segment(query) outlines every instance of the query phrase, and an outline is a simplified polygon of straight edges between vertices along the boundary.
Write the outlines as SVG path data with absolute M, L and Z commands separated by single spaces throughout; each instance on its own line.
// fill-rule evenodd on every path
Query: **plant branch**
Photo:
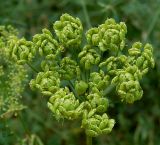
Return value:
M 69 81 L 69 85 L 72 90 L 72 91 L 76 98 L 78 98 L 78 95 L 74 88 L 74 85 L 73 84 L 69 79 L 68 83 Z
M 84 0 L 82 0 L 82 6 L 84 15 L 87 23 L 87 27 L 90 28 L 91 26 L 90 20 L 89 17 L 87 10 L 86 5 Z
M 30 63 L 26 62 L 26 63 L 34 72 L 38 73 L 39 71 L 33 67 Z
M 87 145 L 92 145 L 92 137 L 88 136 L 86 136 L 87 138 Z

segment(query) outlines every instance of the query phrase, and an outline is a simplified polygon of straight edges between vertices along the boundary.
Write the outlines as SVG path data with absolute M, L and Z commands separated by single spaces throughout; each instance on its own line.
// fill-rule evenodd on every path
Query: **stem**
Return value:
M 90 28 L 91 26 L 90 20 L 86 6 L 85 0 L 82 0 L 82 7 L 85 18 L 87 23 L 87 27 Z
M 72 90 L 72 91 L 76 98 L 78 98 L 78 95 L 74 88 L 74 85 L 73 84 L 69 79 L 68 83 L 69 81 L 69 85 Z
M 90 70 L 88 70 L 87 73 L 87 84 L 89 82 L 90 74 Z
M 26 62 L 26 63 L 34 72 L 38 73 L 38 69 L 37 71 L 30 63 Z
M 26 125 L 21 113 L 19 115 L 19 120 L 21 123 L 26 135 L 30 136 L 30 132 L 27 126 Z
M 92 145 L 92 137 L 88 136 L 87 137 L 87 145 Z
M 83 101 L 81 96 L 80 98 L 79 96 L 74 88 L 74 86 L 72 82 L 72 81 L 69 80 L 69 82 L 68 80 L 69 84 L 68 82 L 69 86 L 71 89 L 74 95 L 78 100 Z
M 147 40 L 149 36 L 154 28 L 159 17 L 160 12 L 160 8 L 159 6 L 155 14 L 154 15 L 154 16 L 150 25 L 148 29 L 148 31 L 147 36 L 145 40 Z
M 114 88 L 115 90 L 116 84 L 115 86 L 114 84 L 109 86 L 104 90 L 104 94 L 103 95 L 105 96 L 113 91 Z

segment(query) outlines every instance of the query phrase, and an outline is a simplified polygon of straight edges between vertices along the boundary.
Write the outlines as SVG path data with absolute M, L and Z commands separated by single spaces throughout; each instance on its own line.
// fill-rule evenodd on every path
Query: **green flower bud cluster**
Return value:
M 56 60 L 59 56 L 59 54 L 62 50 L 63 52 L 63 47 L 59 45 L 58 41 L 55 39 L 54 38 L 51 32 L 47 29 L 43 29 L 42 32 L 42 34 L 37 34 L 33 36 L 33 41 L 32 39 L 34 46 L 34 50 L 43 58 L 41 63 L 41 67 L 43 71 L 54 71 L 59 69 L 59 66 L 57 66 L 57 62 Z
M 75 97 L 73 93 L 69 91 L 70 90 L 67 87 L 59 89 L 56 93 L 51 96 L 48 103 L 48 106 L 54 114 L 57 119 L 62 118 L 66 118 L 70 120 L 76 119 L 82 114 L 84 103 L 79 103 L 79 102 Z
M 111 132 L 113 127 L 115 123 L 114 119 L 109 119 L 108 115 L 106 113 L 101 116 L 99 115 L 93 115 L 93 113 L 91 112 L 87 113 L 89 112 L 85 112 L 83 118 L 82 123 L 82 127 L 86 129 L 86 132 L 87 136 L 92 137 L 96 137 L 101 134 L 108 133 L 110 133 Z
M 54 38 L 51 32 L 47 29 L 43 29 L 42 32 L 42 34 L 36 34 L 33 38 L 33 42 L 35 45 L 35 49 L 38 50 L 39 54 L 42 56 L 46 56 L 46 59 L 54 59 L 56 55 L 58 55 L 59 52 L 61 48 L 58 43 Z
M 125 70 L 119 71 L 117 72 L 117 76 L 112 79 L 112 83 L 115 83 L 116 84 L 116 88 L 117 92 L 121 99 L 121 101 L 124 101 L 128 103 L 132 103 L 137 100 L 141 99 L 142 95 L 143 95 L 143 91 L 140 85 L 139 80 L 140 78 L 141 80 L 142 76 L 137 66 L 131 66 L 127 67 Z
M 57 61 L 55 59 L 53 60 L 52 59 L 45 59 L 41 61 L 41 69 L 42 69 L 42 71 L 46 72 L 46 71 L 55 71 L 59 69 L 59 66 L 57 66 Z M 54 61 L 55 60 L 55 61 Z
M 0 117 L 8 117 L 8 116 L 16 111 L 22 110 L 26 107 L 20 103 L 20 101 L 22 97 L 21 95 L 23 91 L 27 75 L 26 76 L 26 72 L 23 66 L 20 66 L 12 62 L 8 56 L 7 55 L 6 50 L 8 49 L 7 46 L 8 39 L 12 36 L 17 35 L 17 30 L 10 26 L 0 26 Z
M 104 61 L 99 64 L 100 69 L 101 68 L 104 68 L 106 72 L 110 75 L 115 75 L 117 72 L 118 71 L 122 69 L 123 69 L 123 68 L 128 60 L 127 61 L 127 57 L 125 55 L 121 55 L 116 57 L 114 56 L 112 56 L 108 58 Z
M 96 28 L 91 28 L 91 29 L 87 31 L 86 35 L 88 43 L 94 46 L 98 46 L 101 51 L 106 51 L 108 50 L 118 52 L 116 51 L 123 50 L 123 49 L 125 45 L 125 36 L 127 32 L 127 28 L 125 24 L 126 23 L 121 22 L 120 24 L 117 24 L 114 19 L 107 19 L 104 24 L 103 24 Z
M 54 29 L 57 36 L 59 40 L 59 41 L 64 47 L 69 48 L 71 47 L 72 48 L 80 46 L 82 37 L 82 33 L 83 29 L 81 22 L 79 18 L 75 18 L 71 16 L 68 14 L 64 14 L 60 17 L 60 21 L 55 22 L 54 25 Z
M 106 85 L 106 81 L 105 83 L 104 81 L 98 73 L 95 72 L 91 74 L 91 79 L 94 80 L 90 83 L 89 87 L 90 89 L 90 93 L 86 96 L 87 100 L 85 103 L 85 110 L 83 114 L 82 123 L 82 128 L 84 128 L 87 135 L 87 136 L 94 137 L 104 133 L 110 133 L 115 123 L 114 119 L 109 119 L 109 118 L 105 112 L 106 112 L 108 107 L 109 107 L 109 103 L 108 99 L 104 97 L 102 92 L 104 86 L 100 86 L 104 83 L 104 85 Z M 97 81 L 99 80 L 99 82 L 97 86 L 93 83 Z M 106 79 L 108 83 L 108 77 L 104 78 Z
M 108 100 L 107 98 L 102 97 L 102 94 L 98 93 L 92 93 L 87 96 L 88 102 L 87 101 L 88 105 L 88 109 L 89 107 L 92 111 L 93 108 L 96 112 L 100 113 L 104 113 L 107 109 L 109 105 Z
M 94 137 L 104 133 L 110 133 L 115 123 L 114 119 L 109 119 L 107 113 L 107 109 L 109 106 L 109 100 L 105 92 L 113 83 L 116 87 L 115 91 L 120 97 L 122 102 L 132 103 L 142 97 L 143 91 L 139 81 L 142 79 L 143 75 L 147 73 L 150 67 L 154 67 L 153 50 L 151 45 L 147 44 L 144 46 L 139 42 L 134 43 L 132 47 L 128 49 L 128 53 L 126 56 L 125 45 L 125 36 L 127 32 L 127 28 L 124 22 L 116 23 L 114 19 L 107 19 L 104 24 L 99 25 L 98 27 L 89 29 L 86 33 L 86 44 L 82 44 L 82 25 L 80 20 L 67 14 L 60 16 L 60 20 L 54 23 L 53 26 L 56 36 L 54 36 L 49 30 L 45 29 L 42 30 L 42 34 L 36 34 L 30 42 L 26 41 L 23 43 L 24 39 L 16 40 L 10 36 L 10 42 L 14 41 L 14 45 L 9 45 L 10 50 L 10 55 L 20 61 L 29 60 L 32 56 L 36 57 L 35 51 L 43 58 L 39 60 L 42 70 L 38 71 L 37 76 L 30 83 L 31 88 L 40 90 L 40 92 L 44 95 L 50 96 L 48 103 L 49 108 L 57 119 L 63 118 L 71 120 L 80 118 L 82 121 L 82 128 L 84 128 L 87 136 Z M 23 57 L 23 53 L 28 54 L 27 56 Z M 26 47 L 22 46 L 26 44 Z
M 60 84 L 60 80 L 58 74 L 58 73 L 51 71 L 47 71 L 45 72 L 39 72 L 37 76 L 36 75 L 36 79 L 31 80 L 30 85 L 32 89 L 39 89 L 42 93 L 42 94 L 46 95 L 50 95 L 49 96 L 56 92 L 59 88 Z
M 22 39 L 18 39 L 18 37 L 16 36 L 9 36 L 12 38 L 9 38 L 8 43 L 8 47 L 7 45 L 8 49 L 7 47 L 9 57 L 13 58 L 16 62 L 17 61 L 18 64 L 23 64 L 28 61 L 31 61 L 35 55 L 35 51 L 36 52 L 34 48 L 33 47 L 33 43 L 29 41 L 26 41 L 23 37 Z
M 9 36 L 17 36 L 18 34 L 18 33 L 17 29 L 14 28 L 10 25 L 6 25 L 8 26 L 0 26 L 0 32 L 1 36 L 0 34 L 1 41 L 6 42 L 8 40 Z
M 135 42 L 132 46 L 132 48 L 128 49 L 129 56 L 123 55 L 123 54 L 116 57 L 114 56 L 112 56 L 108 58 L 103 62 L 100 63 L 99 66 L 100 67 L 106 71 L 111 77 L 112 75 L 112 84 L 116 84 L 116 90 L 118 95 L 120 96 L 122 102 L 123 101 L 129 103 L 133 103 L 133 102 L 142 98 L 143 92 L 142 87 L 141 89 L 140 82 L 138 82 L 142 79 L 143 75 L 147 73 L 150 67 L 152 68 L 154 67 L 153 50 L 152 46 L 150 44 L 146 44 L 143 49 L 143 47 L 142 43 L 138 42 Z
M 100 91 L 102 91 L 109 86 L 110 82 L 110 76 L 109 75 L 105 75 L 105 74 L 101 69 L 99 73 L 98 72 L 94 72 L 90 74 L 90 80 L 89 84 L 91 89 L 94 90 L 95 88 L 99 90 Z
M 65 80 L 70 80 L 76 77 L 79 77 L 80 73 L 80 70 L 78 66 L 76 61 L 73 60 L 69 57 L 65 57 L 61 60 L 60 65 L 60 69 L 59 71 L 61 75 L 61 78 Z
M 79 54 L 78 56 L 80 59 L 80 64 L 83 65 L 84 65 L 85 69 L 89 70 L 87 69 L 89 69 L 94 65 L 99 63 L 100 61 L 100 56 L 95 49 L 90 46 L 91 45 L 86 45 L 83 49 Z
M 133 47 L 129 49 L 128 52 L 131 58 L 130 59 L 132 60 L 130 60 L 132 64 L 134 63 L 140 70 L 141 71 L 143 75 L 147 73 L 150 67 L 153 68 L 155 64 L 154 61 L 153 54 L 153 50 L 152 45 L 151 45 L 147 43 L 144 47 L 142 43 L 138 42 L 135 43 L 131 46 Z

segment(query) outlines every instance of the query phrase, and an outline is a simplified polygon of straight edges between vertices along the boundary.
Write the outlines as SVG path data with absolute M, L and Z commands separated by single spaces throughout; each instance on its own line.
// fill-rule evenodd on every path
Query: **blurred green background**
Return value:
M 47 27 L 51 29 L 54 22 L 64 13 L 68 13 L 81 19 L 84 27 L 85 32 L 89 27 L 97 26 L 102 23 L 108 18 L 113 17 L 117 22 L 124 21 L 128 28 L 127 40 L 128 46 L 135 41 L 142 41 L 143 43 L 148 42 L 152 44 L 154 48 L 154 54 L 156 63 L 155 68 L 148 73 L 141 82 L 144 93 L 142 100 L 138 101 L 131 105 L 119 103 L 112 104 L 108 112 L 112 118 L 116 118 L 116 124 L 111 134 L 101 136 L 97 138 L 93 139 L 94 145 L 160 145 L 160 0 L 83 0 L 0 0 L 0 25 L 6 25 L 10 24 L 17 28 L 21 36 L 25 36 L 27 39 L 31 39 L 34 34 L 41 32 L 41 29 Z M 27 108 L 11 116 L 11 118 L 1 119 L 0 122 L 0 145 L 85 145 L 85 136 L 83 131 L 79 127 L 81 122 L 72 122 L 65 120 L 59 121 L 55 120 L 46 105 L 48 99 L 35 92 L 31 91 L 27 85 L 25 91 L 23 94 L 22 102 Z M 30 73 L 30 77 L 35 74 Z

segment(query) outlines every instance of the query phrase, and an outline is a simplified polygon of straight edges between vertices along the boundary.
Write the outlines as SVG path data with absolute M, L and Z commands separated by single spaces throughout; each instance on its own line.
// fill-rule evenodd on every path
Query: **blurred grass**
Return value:
M 111 134 L 102 136 L 98 138 L 94 139 L 94 145 L 101 145 L 160 145 L 160 76 L 160 0 L 83 0 L 39 0 L 0 0 L 0 24 L 2 25 L 11 24 L 19 30 L 21 35 L 31 39 L 31 36 L 40 32 L 42 28 L 47 27 L 52 28 L 52 23 L 57 20 L 58 20 L 62 13 L 68 13 L 81 19 L 85 30 L 86 30 L 92 26 L 96 26 L 104 22 L 108 18 L 112 17 L 118 21 L 125 21 L 128 27 L 127 41 L 129 46 L 135 41 L 150 42 L 154 47 L 154 54 L 156 62 L 155 68 L 142 80 L 142 86 L 144 90 L 144 95 L 141 101 L 137 101 L 135 104 L 131 105 L 116 103 L 109 108 L 110 116 L 116 119 L 116 124 Z M 80 123 L 78 122 L 70 122 L 65 120 L 61 121 L 56 121 L 46 106 L 47 99 L 36 93 L 29 90 L 29 87 L 27 87 L 22 101 L 28 108 L 18 114 L 18 116 L 14 116 L 10 119 L 6 119 L 0 120 L 0 145 L 29 145 L 33 137 L 31 136 L 37 136 L 44 145 L 85 145 L 85 137 L 83 133 L 83 130 L 79 129 Z M 31 77 L 35 74 L 31 73 Z M 39 143 L 35 142 L 34 144 L 36 145 Z

